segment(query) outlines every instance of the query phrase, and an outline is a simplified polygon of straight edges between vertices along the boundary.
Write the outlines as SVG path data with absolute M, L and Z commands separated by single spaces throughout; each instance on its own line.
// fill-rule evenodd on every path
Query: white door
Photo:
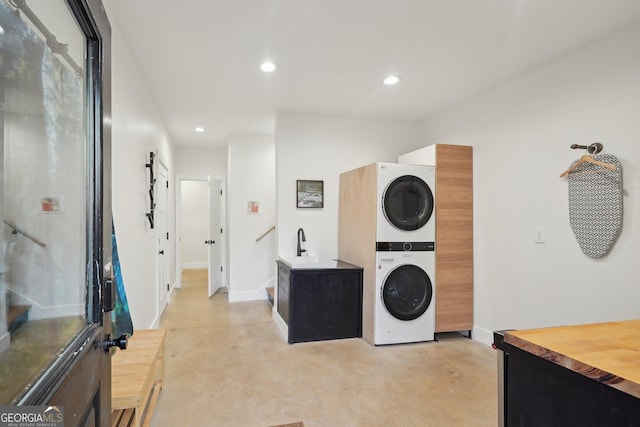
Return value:
M 158 161 L 156 173 L 157 175 L 155 186 L 156 191 L 155 198 L 156 205 L 154 213 L 154 228 L 156 229 L 157 249 L 157 278 L 158 300 L 158 317 L 162 314 L 169 301 L 169 268 L 168 235 L 168 222 L 167 218 L 168 200 L 168 172 L 166 167 L 162 161 Z
M 222 231 L 221 224 L 221 214 L 222 186 L 221 181 L 213 177 L 209 177 L 209 200 L 210 204 L 209 213 L 210 218 L 209 235 L 207 242 L 209 249 L 208 292 L 210 298 L 222 285 L 222 243 L 221 235 Z

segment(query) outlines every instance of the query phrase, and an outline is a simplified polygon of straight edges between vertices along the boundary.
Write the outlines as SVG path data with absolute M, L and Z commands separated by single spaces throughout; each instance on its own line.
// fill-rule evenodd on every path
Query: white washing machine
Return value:
M 434 243 L 432 242 L 396 243 L 385 242 L 385 251 L 376 251 L 376 283 L 374 317 L 374 345 L 434 341 L 435 319 L 435 260 Z
M 376 238 L 376 242 L 435 242 L 435 214 L 434 210 L 435 202 L 434 198 L 435 190 L 435 170 L 434 166 L 386 163 L 378 163 L 377 180 L 377 189 L 378 203 Z

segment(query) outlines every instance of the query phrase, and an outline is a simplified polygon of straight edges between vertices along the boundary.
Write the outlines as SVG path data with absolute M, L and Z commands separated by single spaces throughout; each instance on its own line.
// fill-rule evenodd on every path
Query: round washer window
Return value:
M 421 316 L 427 309 L 431 302 L 433 294 L 433 289 L 431 281 L 428 275 L 420 267 L 413 265 L 402 265 L 390 272 L 386 278 L 382 288 L 381 297 L 385 306 L 391 315 L 401 320 L 413 320 Z
M 385 216 L 390 223 L 397 228 L 403 230 L 410 231 L 419 229 L 427 223 L 433 213 L 434 205 L 433 193 L 429 187 L 421 178 L 411 175 L 405 175 L 397 178 L 388 185 L 383 196 L 383 209 Z

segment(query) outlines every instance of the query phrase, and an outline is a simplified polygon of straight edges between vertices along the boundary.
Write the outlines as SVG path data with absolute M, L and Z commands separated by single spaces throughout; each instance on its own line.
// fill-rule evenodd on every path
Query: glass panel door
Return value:
M 0 235 L 0 405 L 14 404 L 61 355 L 63 351 L 90 322 L 87 316 L 88 277 L 93 256 L 88 236 L 90 207 L 88 192 L 90 156 L 87 139 L 87 86 L 85 68 L 85 38 L 66 2 L 61 0 L 0 0 L 0 169 L 2 180 L 0 187 L 0 216 L 2 221 Z

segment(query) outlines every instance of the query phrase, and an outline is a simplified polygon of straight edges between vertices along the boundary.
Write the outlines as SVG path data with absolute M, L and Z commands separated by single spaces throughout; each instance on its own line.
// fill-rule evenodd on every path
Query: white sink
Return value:
M 278 259 L 287 265 L 292 269 L 322 269 L 337 268 L 337 260 L 332 260 L 320 258 L 316 256 L 296 256 L 294 257 L 279 257 Z

